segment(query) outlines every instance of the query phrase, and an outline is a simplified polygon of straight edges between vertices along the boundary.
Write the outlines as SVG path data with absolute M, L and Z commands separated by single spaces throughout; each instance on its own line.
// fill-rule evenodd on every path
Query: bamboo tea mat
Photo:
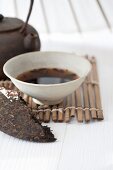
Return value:
M 87 58 L 90 62 L 92 65 L 92 69 L 91 71 L 84 82 L 76 91 L 65 98 L 63 102 L 57 105 L 52 106 L 48 106 L 46 105 L 40 106 L 33 102 L 32 98 L 28 96 L 25 94 L 21 93 L 22 98 L 26 101 L 29 107 L 31 107 L 34 112 L 34 114 L 35 118 L 40 120 L 41 122 L 45 122 L 47 123 L 51 121 L 56 122 L 69 122 L 72 120 L 70 119 L 75 119 L 79 122 L 90 122 L 94 120 L 102 120 L 104 119 L 103 114 L 101 102 L 100 92 L 98 75 L 97 66 L 96 60 L 95 57 L 87 57 Z M 13 84 L 11 81 L 7 80 L 3 81 L 0 81 L 0 86 L 2 86 L 8 89 L 13 89 L 18 90 Z

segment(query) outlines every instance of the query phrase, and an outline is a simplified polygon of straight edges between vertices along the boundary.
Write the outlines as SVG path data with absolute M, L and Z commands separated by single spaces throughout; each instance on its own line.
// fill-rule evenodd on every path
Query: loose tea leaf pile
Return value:
M 32 110 L 27 106 L 25 102 L 20 96 L 18 92 L 11 90 L 7 90 L 4 88 L 0 88 L 0 130 L 5 133 L 14 137 L 21 139 L 37 142 L 53 142 L 56 140 L 49 127 L 45 126 L 42 126 L 41 123 L 32 116 L 35 113 L 32 113 Z

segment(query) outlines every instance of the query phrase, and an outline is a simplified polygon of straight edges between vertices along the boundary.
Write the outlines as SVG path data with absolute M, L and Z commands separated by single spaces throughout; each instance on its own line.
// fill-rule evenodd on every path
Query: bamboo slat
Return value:
M 77 110 L 77 118 L 78 122 L 83 122 L 83 113 L 82 106 L 81 93 L 81 88 L 80 87 L 76 90 L 75 94 L 76 92 L 76 96 Z
M 97 81 L 97 85 L 95 82 L 94 86 L 95 98 L 96 107 L 97 111 L 97 115 L 98 119 L 102 120 L 103 118 L 104 120 L 103 114 L 101 101 L 100 92 L 100 88 L 98 84 L 99 82 L 98 74 L 97 71 L 96 60 L 93 56 L 92 61 L 93 75 L 93 79 L 96 83 Z
M 92 70 L 87 77 L 88 85 L 87 84 L 88 88 L 89 101 L 90 105 L 91 115 L 92 119 L 97 119 L 97 116 L 95 108 L 95 102 L 94 89 L 93 84 L 91 83 L 93 79 L 92 78 L 92 71 L 94 70 Z
M 84 111 L 85 117 L 85 121 L 88 122 L 92 119 L 91 118 L 89 107 L 89 101 L 88 92 L 88 88 L 86 82 L 84 82 L 83 85 L 83 92 L 84 102 L 84 106 L 85 110 Z
M 71 108 L 71 109 L 70 113 L 71 111 L 70 115 L 71 117 L 75 117 L 76 111 L 75 109 L 76 107 L 75 94 L 75 93 L 74 91 L 71 95 L 71 104 L 73 108 Z
M 44 122 L 47 123 L 50 121 L 50 113 L 51 115 L 50 107 L 48 107 L 44 113 Z
M 71 95 L 67 96 L 66 101 L 66 108 L 65 112 L 64 119 L 66 123 L 70 121 L 70 109 L 68 108 L 70 105 L 70 96 Z
M 57 109 L 57 106 L 53 106 L 52 109 L 53 110 L 52 113 L 52 120 L 55 122 L 59 121 L 58 120 L 58 115 L 56 110 L 54 109 Z
M 59 110 L 58 111 L 58 122 L 63 122 L 64 120 L 64 112 L 63 107 L 64 109 L 64 102 L 61 102 L 58 106 Z

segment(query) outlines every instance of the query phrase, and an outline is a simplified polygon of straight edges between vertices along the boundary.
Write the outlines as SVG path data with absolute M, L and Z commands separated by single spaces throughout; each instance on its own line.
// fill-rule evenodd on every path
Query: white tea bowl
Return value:
M 21 91 L 34 98 L 34 99 L 38 99 L 41 103 L 46 104 L 56 104 L 60 102 L 67 96 L 73 92 L 82 84 L 90 70 L 91 70 L 91 65 L 88 60 L 73 53 L 57 52 L 32 52 L 30 53 L 22 54 L 15 57 L 14 57 L 6 62 L 3 68 L 3 70 L 7 77 L 9 77 L 16 87 Z M 73 72 L 74 73 L 76 73 L 79 77 L 78 79 L 63 83 L 55 84 L 37 84 L 29 83 L 21 81 L 16 78 L 21 73 L 35 69 L 39 69 L 40 68 L 51 68 L 66 69 Z

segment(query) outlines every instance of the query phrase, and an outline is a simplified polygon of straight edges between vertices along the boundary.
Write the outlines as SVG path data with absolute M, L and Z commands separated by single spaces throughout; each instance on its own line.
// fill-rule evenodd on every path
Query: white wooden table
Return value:
M 33 11 L 30 19 L 30 23 L 38 30 L 40 34 L 44 34 L 65 33 L 69 33 L 67 34 L 78 33 L 83 34 L 86 32 L 93 31 L 106 30 L 111 32 L 113 27 L 113 9 L 112 11 L 113 1 L 111 0 L 35 0 Z M 24 20 L 26 19 L 27 14 L 30 2 L 30 0 L 24 0 L 26 1 L 20 0 L 0 0 L 0 13 L 1 13 L 5 16 L 9 16 L 18 17 Z
M 112 32 L 113 22 L 113 12 L 112 8 L 113 2 L 112 0 L 98 0 L 100 1 L 92 0 L 35 0 L 35 4 L 30 21 L 39 31 L 42 43 L 42 50 L 50 50 L 75 52 L 81 54 L 86 54 L 95 55 L 97 58 L 99 69 L 99 73 L 103 108 L 105 120 L 101 122 L 86 124 L 80 124 L 73 120 L 70 124 L 60 123 L 52 123 L 48 124 L 53 130 L 58 140 L 54 143 L 45 144 L 31 143 L 16 139 L 1 132 L 0 135 L 0 170 L 54 170 L 112 170 L 113 168 L 113 36 Z M 21 0 L 10 0 L 10 5 L 8 0 L 0 0 L 0 10 L 4 15 L 17 16 L 25 20 L 29 4 L 28 0 L 25 1 Z

